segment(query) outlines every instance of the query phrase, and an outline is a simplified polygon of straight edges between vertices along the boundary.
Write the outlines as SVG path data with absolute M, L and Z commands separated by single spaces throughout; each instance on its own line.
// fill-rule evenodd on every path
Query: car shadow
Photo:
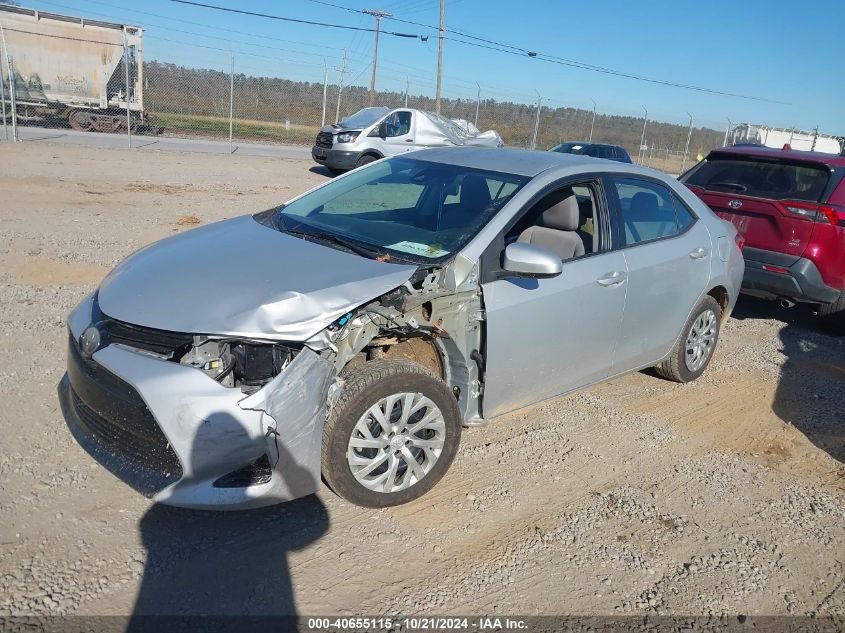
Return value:
M 780 351 L 785 356 L 772 404 L 772 410 L 782 421 L 793 426 L 802 433 L 816 446 L 841 463 L 845 463 L 845 338 L 829 336 L 817 330 L 812 306 L 799 304 L 789 309 L 781 308 L 773 302 L 743 296 L 736 306 L 733 317 L 741 320 L 752 319 L 775 319 L 784 324 L 778 333 Z
M 288 559 L 289 553 L 312 545 L 328 531 L 330 522 L 326 507 L 315 494 L 286 503 L 258 509 L 227 512 L 188 510 L 155 503 L 140 520 L 139 531 L 147 554 L 141 584 L 127 630 L 133 632 L 157 630 L 161 624 L 159 616 L 215 616 L 214 625 L 226 629 L 252 626 L 237 618 L 223 618 L 219 616 L 297 616 L 296 599 Z M 272 623 L 274 630 L 292 630 L 295 621 L 274 619 L 258 621 Z M 279 446 L 281 460 L 290 459 L 283 446 Z M 196 630 L 197 621 L 188 620 L 185 625 Z M 304 470 L 296 476 L 312 476 Z
M 309 172 L 330 178 L 334 177 L 338 174 L 332 173 L 329 169 L 322 165 L 315 165 L 310 168 Z

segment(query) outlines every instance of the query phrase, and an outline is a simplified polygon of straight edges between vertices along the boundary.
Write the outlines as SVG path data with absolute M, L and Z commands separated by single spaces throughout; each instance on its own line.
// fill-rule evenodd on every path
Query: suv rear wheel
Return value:
M 378 508 L 406 503 L 425 494 L 443 477 L 453 460 L 459 444 L 461 432 L 460 413 L 454 396 L 448 386 L 422 366 L 404 359 L 370 360 L 346 375 L 342 394 L 325 425 L 322 452 L 322 473 L 328 485 L 340 496 L 357 505 Z
M 821 304 L 819 307 L 819 329 L 827 333 L 837 336 L 841 336 L 845 335 L 845 292 L 842 292 L 836 302 L 829 304 Z

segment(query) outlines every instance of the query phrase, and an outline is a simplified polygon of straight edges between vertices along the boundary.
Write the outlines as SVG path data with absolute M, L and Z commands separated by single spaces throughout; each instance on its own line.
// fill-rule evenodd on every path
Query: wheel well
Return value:
M 446 376 L 445 358 L 432 340 L 423 336 L 413 336 L 408 338 L 398 339 L 391 337 L 377 337 L 367 347 L 351 359 L 343 368 L 341 372 L 348 372 L 358 368 L 368 361 L 387 359 L 405 359 L 416 363 L 426 368 L 436 377 L 445 380 Z
M 727 312 L 730 300 L 729 294 L 726 288 L 722 286 L 716 286 L 710 290 L 707 294 L 715 299 L 720 305 L 722 312 L 722 319 L 724 322 L 727 318 Z
M 365 150 L 359 157 L 359 159 L 365 156 L 371 156 L 377 159 L 380 159 L 384 157 L 381 154 L 374 150 Z
M 391 339 L 374 339 L 367 351 L 367 360 L 401 358 L 415 362 L 425 367 L 436 376 L 442 379 L 445 377 L 444 362 L 438 349 L 432 341 L 425 337 L 415 336 L 401 340 Z

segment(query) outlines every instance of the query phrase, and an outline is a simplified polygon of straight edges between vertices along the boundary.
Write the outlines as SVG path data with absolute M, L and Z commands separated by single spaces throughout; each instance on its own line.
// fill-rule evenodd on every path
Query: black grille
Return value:
M 68 377 L 60 387 L 62 402 L 71 430 L 79 443 L 106 468 L 141 493 L 150 496 L 182 477 L 182 468 L 178 457 L 140 395 L 132 386 L 91 360 L 82 357 L 75 342 L 71 338 L 69 346 Z
M 332 148 L 333 135 L 329 132 L 319 132 L 317 136 L 316 143 L 317 146 L 323 148 Z
M 186 351 L 192 344 L 193 336 L 188 334 L 172 332 L 139 326 L 116 320 L 103 315 L 103 319 L 97 324 L 107 343 L 118 343 L 160 354 L 169 354 L 183 347 Z

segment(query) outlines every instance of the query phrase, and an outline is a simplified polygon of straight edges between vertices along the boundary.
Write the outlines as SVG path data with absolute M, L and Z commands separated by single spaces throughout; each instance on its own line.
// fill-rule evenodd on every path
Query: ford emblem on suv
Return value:
M 742 205 L 742 201 L 737 199 L 731 199 L 728 204 L 730 208 L 735 209 L 739 209 Z

